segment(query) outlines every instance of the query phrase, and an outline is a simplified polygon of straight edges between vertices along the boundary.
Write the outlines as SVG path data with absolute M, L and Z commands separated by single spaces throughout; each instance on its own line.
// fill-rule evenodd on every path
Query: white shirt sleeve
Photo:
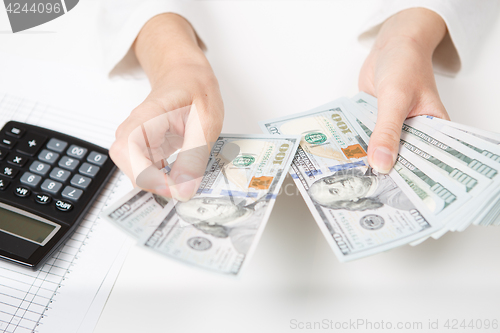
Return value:
M 405 9 L 420 7 L 426 8 L 435 12 L 441 16 L 447 25 L 448 32 L 436 49 L 433 56 L 434 70 L 442 74 L 453 76 L 463 67 L 468 67 L 478 47 L 478 43 L 496 18 L 499 0 L 390 0 L 385 2 L 378 12 L 368 22 L 359 37 L 361 43 L 369 46 L 373 44 L 383 22 L 391 16 Z
M 131 47 L 140 31 L 148 20 L 157 15 L 164 13 L 174 13 L 182 16 L 192 23 L 190 19 L 191 14 L 190 9 L 191 5 L 191 1 L 183 0 L 101 0 L 101 10 L 99 20 L 99 30 L 101 34 L 104 56 L 104 70 L 110 77 L 117 76 L 137 78 L 144 78 L 145 74 L 142 70 L 134 52 Z M 202 41 L 197 34 L 200 45 L 204 48 Z

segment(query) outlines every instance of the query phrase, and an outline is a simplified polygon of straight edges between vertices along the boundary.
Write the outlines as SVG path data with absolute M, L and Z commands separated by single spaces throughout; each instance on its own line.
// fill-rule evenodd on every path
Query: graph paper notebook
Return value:
M 94 326 L 100 311 L 91 310 L 96 299 L 100 299 L 101 310 L 106 298 L 101 296 L 103 291 L 108 294 L 118 271 L 116 267 L 121 265 L 124 259 L 123 251 L 127 246 L 127 240 L 115 233 L 113 228 L 97 217 L 101 210 L 112 201 L 117 186 L 128 187 L 127 182 L 120 182 L 122 175 L 116 174 L 107 185 L 102 194 L 94 204 L 78 229 L 60 250 L 37 272 L 0 261 L 0 332 L 51 332 L 80 332 L 81 327 L 86 326 L 85 320 L 88 313 L 94 313 Z M 100 119 L 98 111 L 91 119 L 87 116 L 70 113 L 53 107 L 0 92 L 0 127 L 10 120 L 14 120 L 44 127 L 71 134 L 107 147 L 111 144 L 116 124 L 105 117 Z

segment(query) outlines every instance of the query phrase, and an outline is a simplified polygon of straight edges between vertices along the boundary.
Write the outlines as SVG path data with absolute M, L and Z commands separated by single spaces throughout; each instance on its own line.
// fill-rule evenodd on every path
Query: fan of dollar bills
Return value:
M 266 135 L 222 135 L 214 145 L 200 188 L 194 198 L 187 202 L 178 202 L 136 188 L 103 213 L 104 217 L 137 239 L 138 243 L 155 251 L 193 265 L 232 275 L 239 275 L 256 246 L 271 212 L 278 192 L 286 174 L 290 173 L 319 227 L 340 261 L 349 261 L 385 251 L 406 244 L 415 245 L 431 237 L 437 239 L 449 231 L 463 231 L 470 225 L 500 225 L 499 177 L 500 163 L 500 135 L 463 125 L 427 116 L 415 117 L 406 121 L 402 129 L 400 152 L 393 170 L 387 175 L 379 174 L 368 165 L 366 153 L 370 136 L 376 123 L 377 99 L 362 92 L 350 99 L 342 98 L 303 113 L 265 121 L 260 124 Z M 236 144 L 239 148 L 239 155 L 228 158 L 224 148 Z

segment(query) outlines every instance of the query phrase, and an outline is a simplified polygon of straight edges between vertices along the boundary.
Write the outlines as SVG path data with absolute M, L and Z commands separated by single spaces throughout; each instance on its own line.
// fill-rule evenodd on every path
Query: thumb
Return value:
M 205 131 L 200 119 L 201 113 L 197 108 L 195 104 L 192 104 L 185 126 L 184 142 L 170 173 L 167 180 L 168 180 L 172 197 L 180 201 L 187 201 L 195 194 L 198 189 L 205 171 L 209 157 L 211 148 L 209 143 L 217 140 L 219 134 L 214 131 Z
M 368 161 L 371 167 L 377 172 L 385 174 L 389 173 L 395 162 L 399 151 L 402 126 L 410 110 L 410 102 L 407 98 L 402 100 L 385 98 L 381 95 L 378 100 L 378 104 L 379 108 L 375 128 L 370 138 L 368 150 Z

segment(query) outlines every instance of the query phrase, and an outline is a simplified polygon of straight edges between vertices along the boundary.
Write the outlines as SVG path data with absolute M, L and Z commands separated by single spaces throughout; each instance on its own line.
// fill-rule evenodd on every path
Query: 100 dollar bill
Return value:
M 441 219 L 445 218 L 444 215 L 450 217 L 450 210 L 454 211 L 464 203 L 470 197 L 466 193 L 472 189 L 477 192 L 478 191 L 484 190 L 485 186 L 475 188 L 478 182 L 475 178 L 460 170 L 447 164 L 445 159 L 437 152 L 427 149 L 434 149 L 429 147 L 416 146 L 402 139 L 400 141 L 401 147 L 394 168 L 426 204 L 434 214 L 439 214 Z M 364 112 L 360 109 L 356 107 L 359 103 L 355 105 L 351 103 L 351 107 L 348 109 L 369 138 L 375 126 L 375 122 L 368 117 L 368 112 Z M 433 194 L 441 199 L 442 203 L 439 203 L 439 199 L 429 200 L 429 194 Z M 484 176 L 471 171 L 476 176 L 484 180 Z M 422 190 L 423 187 L 427 187 L 427 190 Z M 435 209 L 440 206 L 444 209 Z M 423 184 L 418 187 L 417 184 Z M 444 208 L 448 209 L 447 213 Z
M 359 125 L 351 120 L 342 100 L 330 103 L 307 112 L 262 122 L 260 127 L 267 132 L 277 134 L 301 134 L 301 142 L 292 166 L 291 174 L 321 230 L 339 259 L 345 262 L 384 251 L 408 243 L 432 233 L 440 228 L 441 224 L 434 219 L 433 215 L 397 173 L 393 172 L 389 175 L 376 174 L 369 166 L 367 160 L 367 139 L 362 139 L 365 135 Z
M 466 126 L 428 116 L 419 116 L 405 121 L 402 130 L 401 145 L 424 161 L 435 171 L 442 175 L 440 181 L 448 180 L 452 183 L 464 186 L 470 199 L 466 207 L 473 207 L 477 209 L 467 209 L 460 205 L 456 211 L 455 218 L 442 229 L 432 236 L 437 239 L 448 230 L 462 230 L 472 223 L 489 225 L 494 222 L 498 193 L 498 172 L 499 150 L 494 140 L 489 139 Z M 377 100 L 362 93 L 353 100 L 359 108 L 355 113 L 361 116 L 367 124 L 375 125 L 373 119 L 376 114 L 373 110 Z M 371 104 L 371 108 L 366 106 Z M 401 148 L 401 153 L 405 148 Z
M 192 199 L 186 202 L 171 200 L 161 208 L 153 202 L 156 195 L 139 190 L 135 190 L 104 213 L 105 218 L 126 230 L 147 248 L 189 264 L 227 274 L 238 275 L 247 262 L 255 247 L 268 219 L 282 183 L 289 169 L 299 143 L 299 137 L 295 136 L 276 137 L 269 135 L 221 135 L 213 147 L 206 170 L 197 193 Z

